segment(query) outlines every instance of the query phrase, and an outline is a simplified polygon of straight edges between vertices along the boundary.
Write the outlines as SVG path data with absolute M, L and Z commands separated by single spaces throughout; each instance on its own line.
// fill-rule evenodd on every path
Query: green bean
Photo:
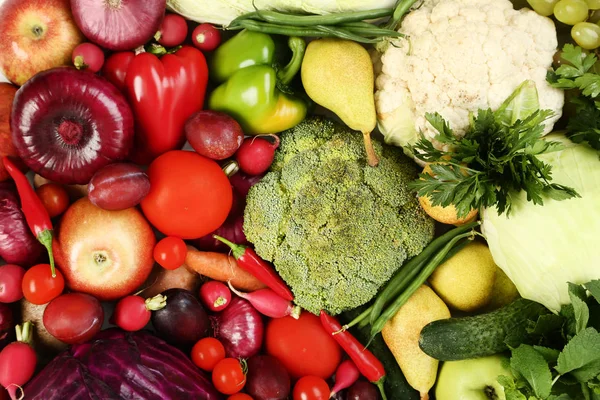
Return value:
M 358 26 L 347 24 L 343 24 L 337 27 L 342 29 L 346 29 L 352 33 L 367 37 L 373 36 L 374 37 L 404 37 L 405 35 L 399 32 L 387 29 L 380 28 L 371 24 L 366 23 L 365 26 Z
M 371 44 L 379 42 L 383 38 L 377 39 L 369 39 L 354 33 L 348 30 L 339 28 L 334 28 L 327 26 L 319 25 L 314 26 L 320 31 L 331 35 L 336 37 L 353 41 L 367 44 Z
M 416 0 L 398 0 L 394 8 L 394 11 L 390 19 L 386 25 L 387 28 L 391 29 L 396 30 L 403 17 L 407 14 L 410 9 L 416 2 Z
M 236 23 L 241 20 L 251 19 L 283 25 L 296 26 L 304 26 L 311 27 L 315 25 L 337 25 L 341 23 L 367 20 L 391 16 L 394 11 L 390 7 L 383 9 L 375 9 L 362 11 L 335 13 L 326 15 L 313 15 L 291 14 L 267 10 L 259 10 L 245 14 L 233 20 L 232 24 Z
M 451 239 L 457 235 L 467 232 L 479 225 L 477 221 L 453 229 L 440 236 L 427 245 L 424 250 L 405 264 L 388 283 L 381 293 L 377 297 L 372 307 L 370 318 L 370 323 L 373 324 L 380 315 L 385 305 L 393 298 L 397 297 L 404 288 L 402 285 L 405 280 L 405 276 L 409 274 L 413 270 L 419 271 L 428 260 Z
M 471 237 L 475 234 L 472 232 L 468 232 L 454 237 L 445 245 L 441 251 L 436 254 L 432 258 L 419 273 L 416 279 L 413 280 L 410 284 L 396 299 L 392 304 L 388 306 L 371 327 L 371 336 L 372 338 L 383 329 L 385 325 L 409 299 L 419 287 L 423 285 L 429 277 L 443 261 L 447 255 L 458 242 L 465 238 Z

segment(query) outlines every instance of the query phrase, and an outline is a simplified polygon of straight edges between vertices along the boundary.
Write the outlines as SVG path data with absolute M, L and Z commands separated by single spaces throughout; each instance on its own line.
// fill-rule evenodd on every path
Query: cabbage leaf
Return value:
M 563 143 L 565 149 L 538 156 L 552 166 L 552 181 L 575 189 L 582 197 L 563 200 L 545 199 L 542 207 L 528 201 L 523 191 L 512 198 L 513 206 L 510 216 L 499 215 L 494 208 L 482 210 L 482 229 L 495 262 L 515 284 L 522 297 L 541 303 L 552 311 L 558 312 L 563 304 L 569 304 L 568 282 L 582 284 L 600 278 L 600 162 L 598 152 L 584 145 L 572 143 L 562 135 L 552 134 L 545 138 Z

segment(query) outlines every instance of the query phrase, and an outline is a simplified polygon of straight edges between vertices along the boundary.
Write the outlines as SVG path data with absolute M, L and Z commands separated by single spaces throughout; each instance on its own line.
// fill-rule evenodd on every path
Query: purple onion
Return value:
M 215 337 L 222 343 L 225 349 L 227 357 L 238 358 L 248 358 L 257 354 L 260 350 L 262 345 L 264 333 L 264 324 L 261 316 L 255 308 L 247 301 L 238 297 L 234 297 L 228 307 L 211 318 Z
M 95 173 L 104 166 L 126 158 L 133 145 L 134 133 L 134 120 L 132 111 L 125 98 L 113 85 L 103 78 L 86 71 L 81 71 L 68 67 L 59 67 L 39 73 L 24 84 L 18 91 L 15 97 L 11 118 L 12 140 L 19 155 L 28 167 L 46 179 L 65 184 L 87 184 Z
M 75 22 L 85 36 L 91 41 L 106 49 L 115 51 L 132 50 L 147 43 L 158 30 L 163 19 L 166 6 L 166 0 L 71 0 L 71 9 Z

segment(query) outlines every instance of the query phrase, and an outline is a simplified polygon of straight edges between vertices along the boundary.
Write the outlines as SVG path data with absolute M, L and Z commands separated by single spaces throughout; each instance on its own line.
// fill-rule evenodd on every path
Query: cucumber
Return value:
M 538 303 L 521 298 L 499 309 L 489 313 L 480 315 L 434 321 L 424 327 L 421 333 L 419 344 L 421 349 L 430 356 L 441 361 L 455 361 L 482 357 L 500 353 L 508 349 L 508 344 L 516 347 L 527 339 L 527 321 L 538 317 L 549 312 L 545 307 Z
M 383 340 L 381 334 L 378 334 L 372 341 L 369 346 L 370 351 L 383 363 L 386 373 L 386 378 L 384 382 L 384 389 L 388 399 L 401 400 L 419 400 L 420 396 L 418 392 L 411 387 L 407 382 L 394 357 Z M 349 330 L 362 344 L 367 344 L 370 337 L 370 326 L 368 325 L 360 330 L 357 325 Z M 347 323 L 360 314 L 367 307 L 363 306 L 362 307 L 343 313 L 340 317 L 343 323 Z

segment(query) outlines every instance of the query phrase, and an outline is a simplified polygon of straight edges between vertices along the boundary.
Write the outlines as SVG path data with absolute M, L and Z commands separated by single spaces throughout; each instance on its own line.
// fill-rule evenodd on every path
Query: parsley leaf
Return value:
M 586 382 L 600 375 L 600 334 L 593 328 L 586 328 L 572 338 L 559 355 L 556 370 L 562 375 L 569 373 L 581 382 Z
M 544 122 L 553 115 L 549 110 L 536 110 L 526 117 L 512 122 L 507 119 L 506 114 L 509 103 L 505 102 L 495 113 L 490 109 L 478 111 L 476 115 L 471 115 L 471 123 L 464 137 L 457 138 L 451 128 L 439 113 L 426 113 L 426 119 L 438 133 L 434 140 L 448 146 L 451 150 L 447 152 L 436 149 L 430 140 L 423 137 L 409 150 L 414 154 L 418 154 L 423 161 L 430 163 L 431 173 L 422 173 L 417 181 L 411 183 L 410 187 L 420 196 L 429 198 L 433 206 L 447 207 L 453 204 L 456 208 L 458 217 L 464 217 L 473 209 L 495 206 L 499 214 L 510 213 L 513 197 L 521 191 L 525 192 L 528 200 L 539 205 L 544 205 L 544 198 L 561 200 L 579 196 L 575 190 L 561 185 L 551 183 L 551 167 L 536 156 L 561 149 L 561 143 L 543 140 Z M 507 101 L 514 99 L 516 91 Z
M 542 355 L 535 350 L 532 346 L 526 345 L 522 345 L 512 351 L 512 355 L 510 363 L 512 369 L 516 371 L 520 375 L 527 381 L 533 390 L 535 396 L 545 399 L 550 395 L 552 386 L 552 376 L 548 364 Z

